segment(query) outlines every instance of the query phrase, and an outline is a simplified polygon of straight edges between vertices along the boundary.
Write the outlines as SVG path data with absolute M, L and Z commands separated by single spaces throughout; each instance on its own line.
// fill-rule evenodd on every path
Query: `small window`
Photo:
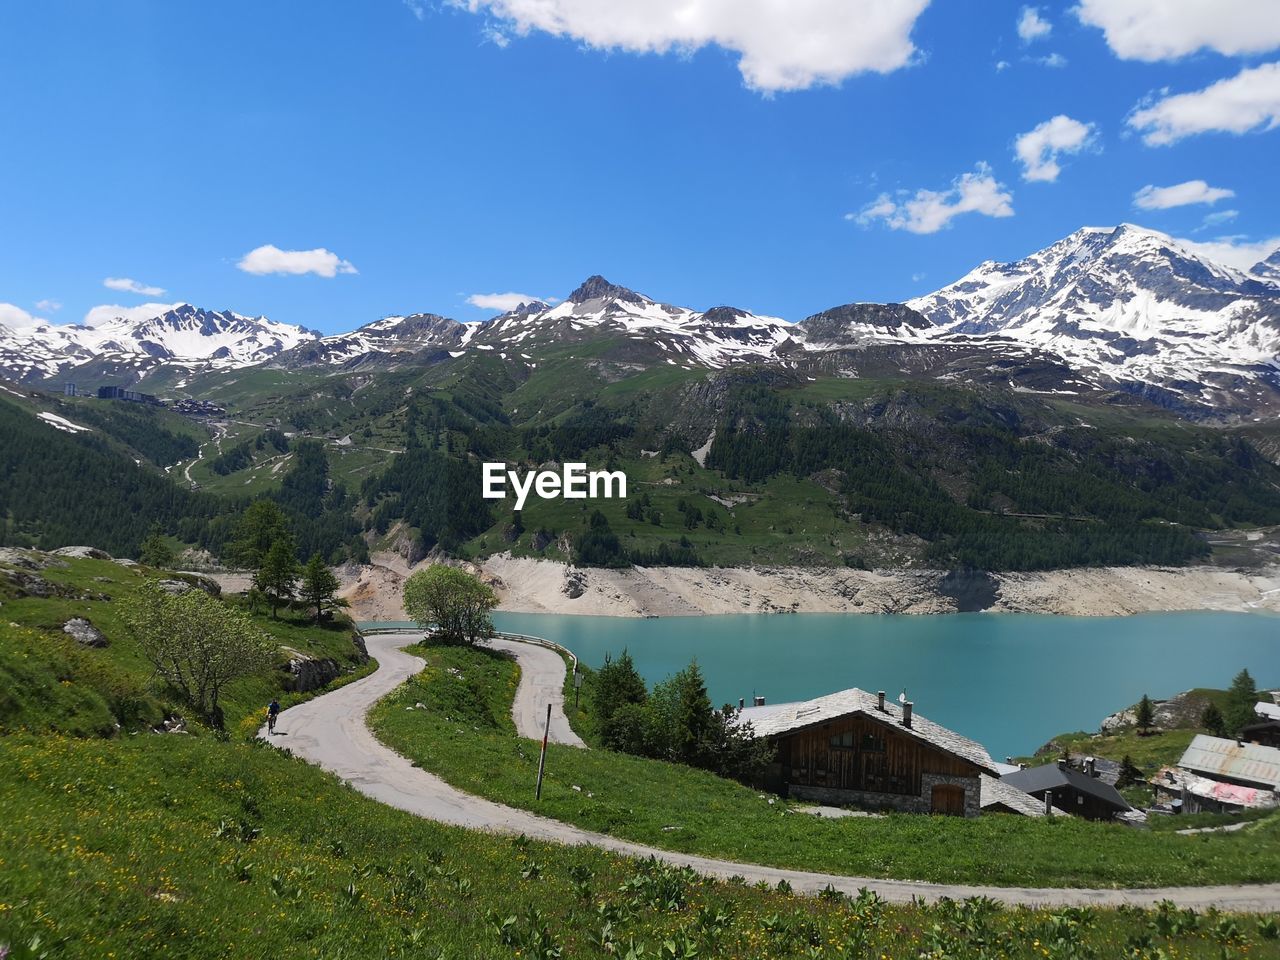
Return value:
M 861 749 L 866 752 L 870 752 L 881 753 L 885 751 L 885 742 L 883 738 L 870 734 L 863 736 Z
M 833 735 L 829 740 L 831 748 L 840 748 L 851 749 L 853 746 L 853 735 L 852 731 L 847 731 L 840 734 Z

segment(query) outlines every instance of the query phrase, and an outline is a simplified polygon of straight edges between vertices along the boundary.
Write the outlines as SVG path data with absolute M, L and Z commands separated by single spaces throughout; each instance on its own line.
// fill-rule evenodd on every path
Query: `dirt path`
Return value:
M 1280 883 L 1250 886 L 1181 887 L 1124 890 L 1020 888 L 946 884 L 852 877 L 760 866 L 666 851 L 602 835 L 463 793 L 381 744 L 364 723 L 368 708 L 423 667 L 423 661 L 400 648 L 419 639 L 416 634 L 368 636 L 369 653 L 379 661 L 379 669 L 371 675 L 284 712 L 270 741 L 337 775 L 368 796 L 402 810 L 443 823 L 529 837 L 558 843 L 590 845 L 626 856 L 659 859 L 717 877 L 741 876 L 752 882 L 763 880 L 772 885 L 784 879 L 796 890 L 813 893 L 829 885 L 850 895 L 865 887 L 894 902 L 987 896 L 1012 905 L 1043 906 L 1086 905 L 1112 907 L 1127 904 L 1148 907 L 1165 898 L 1183 907 L 1259 912 L 1280 911 Z

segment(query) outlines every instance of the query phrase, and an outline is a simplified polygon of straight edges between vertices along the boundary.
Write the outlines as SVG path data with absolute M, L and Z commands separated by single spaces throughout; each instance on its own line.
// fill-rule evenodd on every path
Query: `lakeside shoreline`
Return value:
M 735 614 L 846 613 L 927 615 L 979 611 L 1104 617 L 1159 612 L 1200 611 L 1280 613 L 1280 564 L 1249 570 L 1210 567 L 1107 567 L 1035 572 L 961 575 L 934 570 L 859 570 L 843 568 L 762 567 L 754 568 L 576 568 L 560 562 L 501 554 L 465 567 L 491 583 L 505 612 L 638 618 Z M 398 554 L 378 553 L 371 564 L 341 567 L 342 595 L 350 602 L 353 619 L 364 621 L 405 621 L 401 598 L 403 580 L 430 560 L 411 567 Z M 244 575 L 223 574 L 216 577 L 227 590 L 244 589 Z

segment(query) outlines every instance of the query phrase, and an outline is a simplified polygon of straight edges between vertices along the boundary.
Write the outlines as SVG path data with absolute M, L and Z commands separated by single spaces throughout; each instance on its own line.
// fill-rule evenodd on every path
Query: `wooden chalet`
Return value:
M 776 757 L 767 774 L 767 786 L 786 796 L 829 804 L 914 812 L 977 816 L 981 808 L 981 775 L 998 776 L 993 760 L 981 745 L 914 713 L 913 704 L 887 703 L 883 691 L 875 694 L 853 688 L 808 701 L 744 707 L 739 720 L 750 722 L 756 736 L 768 739 L 776 746 Z
M 1054 763 L 1006 774 L 1001 781 L 1065 813 L 1096 820 L 1112 819 L 1132 809 L 1114 787 L 1102 779 L 1091 762 L 1085 771 L 1075 769 L 1065 759 Z

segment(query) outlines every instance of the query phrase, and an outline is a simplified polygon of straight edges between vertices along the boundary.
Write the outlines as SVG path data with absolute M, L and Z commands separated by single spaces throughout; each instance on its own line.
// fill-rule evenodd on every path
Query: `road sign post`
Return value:
M 540 800 L 544 774 L 552 706 L 549 702 L 547 709 L 547 713 L 542 742 L 538 770 L 535 797 L 536 800 Z

